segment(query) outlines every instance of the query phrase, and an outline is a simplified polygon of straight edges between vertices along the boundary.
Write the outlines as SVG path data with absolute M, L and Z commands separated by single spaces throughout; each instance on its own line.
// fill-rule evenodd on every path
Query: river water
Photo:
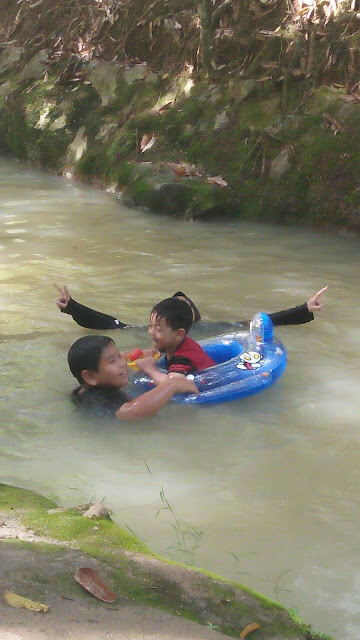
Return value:
M 6 160 L 0 160 L 1 277 L 0 334 L 1 368 L 0 481 L 37 490 L 68 506 L 103 499 L 120 525 L 130 528 L 157 552 L 198 565 L 249 586 L 294 609 L 318 631 L 329 633 L 337 639 L 360 639 L 360 562 L 358 526 L 360 513 L 360 373 L 357 361 L 360 338 L 360 308 L 358 303 L 360 258 L 358 239 L 337 237 L 324 231 L 236 222 L 189 223 L 123 207 L 113 196 Z M 257 310 L 274 311 L 301 303 L 327 283 L 326 307 L 310 325 L 277 328 L 276 334 L 288 348 L 289 364 L 281 381 L 262 394 L 234 403 L 204 407 L 168 406 L 154 419 L 135 425 L 89 422 L 75 414 L 68 398 L 75 382 L 67 369 L 66 354 L 71 342 L 88 332 L 56 309 L 53 282 L 67 283 L 75 299 L 139 327 L 111 333 L 121 349 L 150 344 L 144 326 L 154 303 L 180 289 L 196 301 L 206 322 L 191 335 L 202 338 L 222 328 L 216 322 L 250 318 Z

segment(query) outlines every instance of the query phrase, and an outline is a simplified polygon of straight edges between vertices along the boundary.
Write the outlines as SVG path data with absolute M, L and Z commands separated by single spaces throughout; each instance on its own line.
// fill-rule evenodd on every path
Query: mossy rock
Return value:
M 190 220 L 226 214 L 232 209 L 232 196 L 218 185 L 208 183 L 205 178 L 191 177 L 178 177 L 171 171 L 163 167 L 149 163 L 139 163 L 134 166 L 128 177 L 128 184 L 124 194 L 125 200 L 130 204 L 146 208 L 152 211 L 185 218 Z

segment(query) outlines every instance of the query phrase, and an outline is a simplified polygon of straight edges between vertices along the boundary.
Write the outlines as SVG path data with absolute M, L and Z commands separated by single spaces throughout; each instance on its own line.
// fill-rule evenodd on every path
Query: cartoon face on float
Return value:
M 262 354 L 255 351 L 248 351 L 243 353 L 239 356 L 240 362 L 236 366 L 240 369 L 253 370 L 257 369 L 261 366 Z

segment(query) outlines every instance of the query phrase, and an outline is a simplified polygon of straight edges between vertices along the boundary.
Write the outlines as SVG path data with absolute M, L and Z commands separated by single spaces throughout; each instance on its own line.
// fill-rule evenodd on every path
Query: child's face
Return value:
M 148 332 L 152 340 L 153 347 L 159 351 L 162 352 L 175 350 L 178 346 L 183 338 L 183 334 L 184 330 L 173 330 L 170 326 L 166 324 L 166 319 L 157 317 L 154 312 L 150 317 L 150 323 Z
M 128 383 L 128 377 L 127 364 L 125 358 L 120 353 L 115 344 L 110 343 L 109 345 L 104 348 L 101 355 L 97 371 L 91 372 L 96 385 L 101 386 L 109 386 L 119 388 Z

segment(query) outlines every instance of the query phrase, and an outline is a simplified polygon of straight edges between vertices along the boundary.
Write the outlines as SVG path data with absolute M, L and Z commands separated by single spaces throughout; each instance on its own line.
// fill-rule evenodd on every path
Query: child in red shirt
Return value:
M 193 314 L 189 305 L 181 299 L 172 297 L 164 300 L 154 306 L 151 312 L 148 332 L 152 340 L 152 345 L 155 350 L 165 354 L 165 362 L 170 378 L 177 374 L 188 375 L 212 366 L 216 363 L 211 359 L 197 342 L 186 336 L 193 322 Z M 156 369 L 154 358 L 150 357 L 137 360 L 137 365 L 157 384 L 168 376 Z

